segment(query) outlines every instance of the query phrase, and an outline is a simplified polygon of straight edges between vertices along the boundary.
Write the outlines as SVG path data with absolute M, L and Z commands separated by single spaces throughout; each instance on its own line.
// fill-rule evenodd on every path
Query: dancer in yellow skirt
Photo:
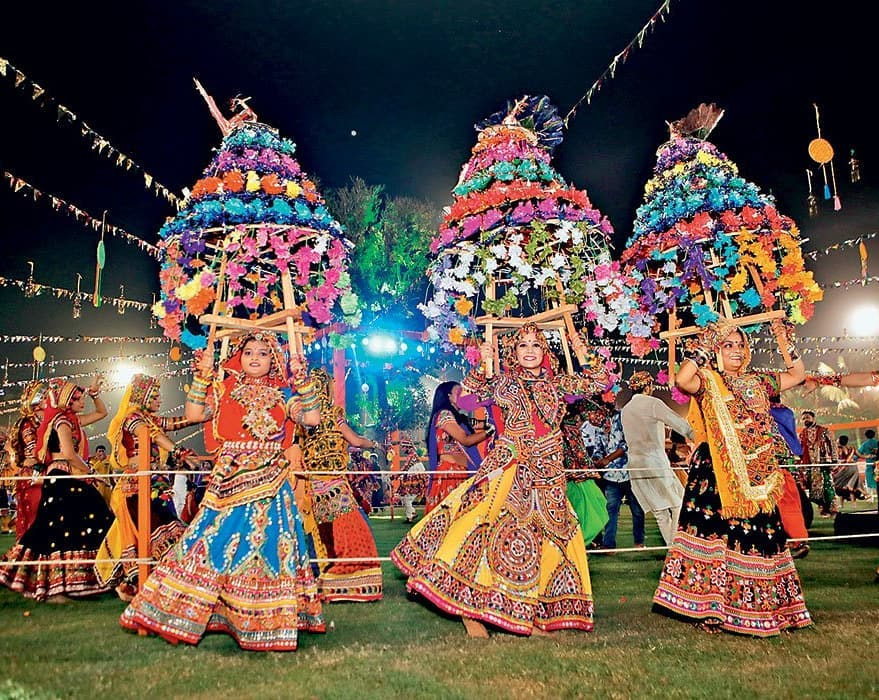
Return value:
M 476 474 L 453 491 L 403 539 L 391 554 L 392 560 L 408 577 L 407 588 L 424 596 L 443 611 L 461 616 L 471 636 L 485 636 L 484 622 L 523 636 L 559 629 L 593 629 L 593 604 L 586 552 L 578 521 L 567 499 L 560 426 L 566 410 L 565 397 L 603 392 L 608 378 L 599 359 L 592 359 L 584 376 L 558 375 L 557 363 L 541 330 L 529 322 L 504 342 L 503 372 L 488 380 L 482 372 L 472 371 L 463 382 L 464 389 L 482 400 L 492 399 L 502 412 L 504 428 Z M 481 350 L 486 363 L 492 358 L 493 348 L 487 344 Z

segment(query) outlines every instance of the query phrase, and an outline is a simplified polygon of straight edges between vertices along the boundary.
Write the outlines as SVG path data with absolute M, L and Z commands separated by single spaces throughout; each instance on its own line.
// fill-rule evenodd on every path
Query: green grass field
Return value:
M 814 542 L 809 557 L 797 563 L 815 626 L 768 640 L 702 633 L 692 626 L 651 612 L 651 600 L 663 558 L 661 552 L 589 556 L 596 610 L 594 633 L 560 632 L 547 637 L 525 638 L 494 632 L 489 640 L 468 639 L 461 623 L 407 597 L 402 576 L 389 564 L 385 564 L 385 599 L 375 604 L 330 604 L 323 609 L 333 629 L 324 635 L 301 635 L 299 652 L 285 654 L 241 652 L 227 635 L 210 635 L 198 647 L 172 646 L 155 637 L 140 637 L 122 630 L 116 621 L 125 604 L 111 596 L 59 605 L 36 604 L 4 589 L 0 593 L 0 698 L 456 698 L 601 698 L 670 697 L 865 698 L 879 694 L 879 585 L 872 580 L 879 561 L 879 549 L 862 545 Z M 403 521 L 374 518 L 373 522 L 380 552 L 385 555 L 407 530 Z M 631 542 L 630 525 L 624 508 L 617 542 L 622 548 Z M 833 521 L 816 518 L 811 535 L 832 535 Z M 661 544 L 655 524 L 648 518 L 648 546 Z M 0 537 L 3 550 L 13 543 L 9 536 Z

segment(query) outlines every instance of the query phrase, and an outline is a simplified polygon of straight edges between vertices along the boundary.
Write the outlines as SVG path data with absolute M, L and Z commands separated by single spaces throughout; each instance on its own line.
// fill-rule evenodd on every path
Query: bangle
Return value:
M 195 375 L 190 390 L 187 394 L 187 401 L 194 404 L 203 406 L 206 403 L 207 389 L 210 385 L 210 379 L 204 377 L 200 375 Z
M 298 386 L 296 390 L 299 396 L 300 402 L 303 412 L 313 410 L 319 408 L 320 404 L 320 398 L 315 381 L 310 381 L 302 385 Z
M 89 389 L 87 392 L 92 399 L 96 398 L 100 395 L 100 391 L 98 390 L 93 390 Z
M 684 354 L 686 359 L 693 361 L 698 367 L 703 367 L 709 363 L 710 357 L 708 351 L 701 347 L 696 346 L 687 349 Z

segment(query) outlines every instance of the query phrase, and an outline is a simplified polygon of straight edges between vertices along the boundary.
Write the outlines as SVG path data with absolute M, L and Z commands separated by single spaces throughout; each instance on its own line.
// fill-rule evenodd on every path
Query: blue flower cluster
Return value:
M 221 194 L 214 198 L 196 201 L 176 218 L 163 226 L 158 233 L 162 239 L 175 234 L 215 227 L 267 223 L 285 225 L 297 225 L 342 235 L 342 227 L 331 215 L 323 204 L 312 205 L 302 198 L 298 198 L 290 204 L 286 198 L 260 193 Z M 186 252 L 197 252 L 193 246 L 184 243 Z
M 775 204 L 773 198 L 760 192 L 756 185 L 735 174 L 732 168 L 714 168 L 698 163 L 678 176 L 669 178 L 655 190 L 652 196 L 637 209 L 632 235 L 626 245 L 632 245 L 642 236 L 655 232 L 663 232 L 671 228 L 678 222 L 689 219 L 702 212 L 721 213 L 730 210 L 738 210 L 746 206 L 761 208 Z M 696 181 L 701 186 L 695 187 Z
M 295 143 L 287 139 L 282 139 L 272 127 L 259 123 L 241 125 L 230 133 L 224 141 L 221 149 L 248 148 L 253 148 L 257 147 L 270 149 L 290 156 L 294 155 L 296 148 Z
M 481 191 L 487 188 L 493 180 L 508 182 L 518 179 L 529 181 L 559 182 L 563 187 L 565 184 L 561 177 L 551 166 L 544 162 L 527 159 L 516 159 L 512 161 L 502 161 L 495 163 L 488 168 L 477 173 L 460 185 L 453 189 L 453 194 L 457 196 L 463 196 L 475 191 Z

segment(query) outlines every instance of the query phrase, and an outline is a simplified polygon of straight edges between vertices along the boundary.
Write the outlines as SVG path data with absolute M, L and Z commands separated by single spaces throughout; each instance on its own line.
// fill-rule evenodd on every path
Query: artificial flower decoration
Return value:
M 551 165 L 552 150 L 562 141 L 562 120 L 546 96 L 525 97 L 476 125 L 478 139 L 453 191 L 454 198 L 429 249 L 434 256 L 427 272 L 432 289 L 426 302 L 418 306 L 428 321 L 428 337 L 450 350 L 473 341 L 477 330 L 474 317 L 481 314 L 525 316 L 529 312 L 519 306 L 523 298 L 539 298 L 541 303 L 561 299 L 580 306 L 594 336 L 615 330 L 646 338 L 653 326 L 639 312 L 633 296 L 634 284 L 622 276 L 619 263 L 611 258 L 609 240 L 613 230 L 608 220 L 592 205 L 585 191 L 569 186 Z M 496 300 L 487 299 L 484 292 L 487 282 L 505 280 Z
M 659 148 L 653 176 L 646 184 L 643 203 L 637 210 L 633 233 L 622 256 L 625 274 L 637 280 L 639 311 L 649 317 L 675 309 L 688 311 L 697 325 L 704 327 L 718 319 L 718 293 L 723 293 L 734 316 L 748 315 L 780 303 L 791 321 L 802 324 L 814 314 L 814 303 L 822 299 L 822 291 L 804 265 L 799 232 L 793 220 L 778 213 L 772 196 L 761 192 L 757 186 L 741 177 L 735 164 L 706 139 L 724 112 L 714 105 L 702 105 L 682 119 L 670 124 L 670 140 Z M 632 342 L 633 350 L 640 355 L 649 351 L 642 342 Z
M 215 301 L 221 259 L 225 257 L 223 302 L 226 314 L 251 318 L 276 311 L 280 306 L 280 271 L 291 271 L 295 301 L 317 326 L 342 321 L 354 327 L 359 323 L 359 303 L 351 290 L 348 269 L 351 245 L 344 237 L 341 225 L 329 214 L 313 182 L 306 177 L 294 157 L 295 143 L 280 137 L 274 128 L 254 120 L 235 120 L 225 122 L 225 137 L 211 162 L 194 186 L 179 213 L 161 228 L 161 299 L 152 309 L 167 337 L 193 348 L 205 345 L 204 329 L 191 320 L 210 310 Z

